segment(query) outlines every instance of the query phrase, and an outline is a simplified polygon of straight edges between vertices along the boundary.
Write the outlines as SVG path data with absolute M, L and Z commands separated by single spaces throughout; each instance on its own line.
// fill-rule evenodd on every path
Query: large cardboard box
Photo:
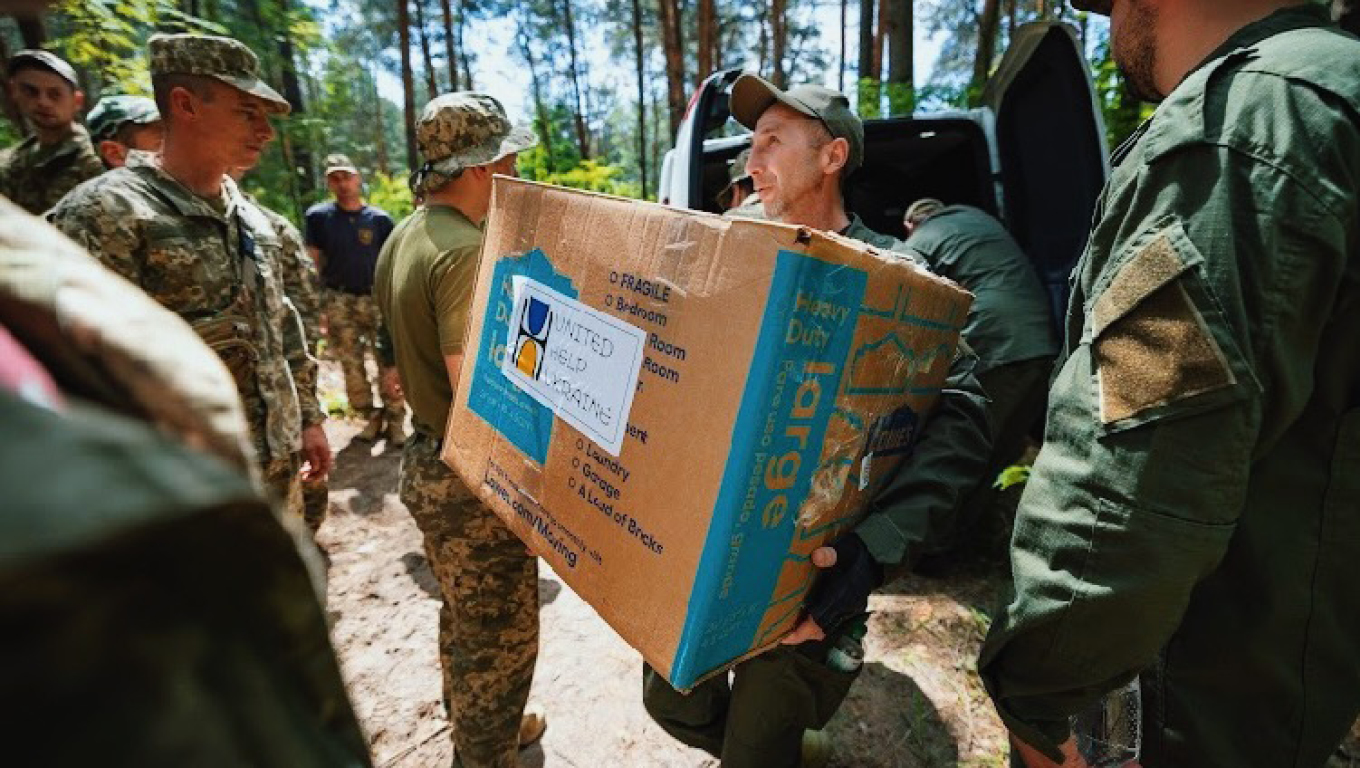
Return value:
M 834 235 L 770 222 L 736 220 L 497 177 L 481 260 L 464 360 L 442 458 L 633 647 L 677 688 L 688 688 L 711 672 L 774 643 L 793 626 L 812 576 L 811 550 L 843 531 L 907 452 L 948 371 L 971 296 L 900 258 Z

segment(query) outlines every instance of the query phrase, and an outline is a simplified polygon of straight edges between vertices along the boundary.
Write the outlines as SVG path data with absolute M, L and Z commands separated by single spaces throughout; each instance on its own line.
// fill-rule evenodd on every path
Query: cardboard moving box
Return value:
M 917 428 L 947 375 L 971 296 L 898 256 L 834 235 L 769 222 L 737 220 L 497 177 L 480 265 L 464 360 L 442 458 L 659 672 L 680 689 L 776 641 L 793 626 L 814 570 L 807 557 L 816 547 L 849 528 L 879 485 L 911 449 Z

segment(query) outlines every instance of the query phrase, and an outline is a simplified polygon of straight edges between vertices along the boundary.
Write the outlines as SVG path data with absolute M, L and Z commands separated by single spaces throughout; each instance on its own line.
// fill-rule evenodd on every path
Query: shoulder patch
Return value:
M 1093 352 L 1097 373 L 1101 423 L 1109 425 L 1203 394 L 1233 387 L 1237 381 L 1233 369 L 1184 283 L 1193 264 L 1181 254 L 1170 230 L 1160 233 L 1122 267 L 1096 301 L 1092 310 Z

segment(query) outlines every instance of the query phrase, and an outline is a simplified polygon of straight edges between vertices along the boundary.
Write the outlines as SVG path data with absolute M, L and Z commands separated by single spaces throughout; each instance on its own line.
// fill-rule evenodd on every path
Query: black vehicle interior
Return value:
M 870 229 L 904 239 L 902 217 L 908 205 L 922 197 L 935 197 L 953 203 L 967 204 L 997 214 L 997 203 L 985 136 L 976 122 L 962 118 L 919 117 L 872 120 L 865 122 L 865 165 L 851 177 L 847 191 L 847 208 L 861 217 Z M 740 146 L 706 151 L 702 174 L 702 210 L 721 212 L 716 197 L 729 182 L 729 165 L 744 147 Z
M 873 230 L 905 239 L 901 220 L 907 206 L 921 197 L 935 197 L 949 204 L 968 204 L 1000 217 L 1032 262 L 1048 293 L 1056 320 L 1064 315 L 1068 293 L 1068 277 L 1084 246 L 1094 208 L 1105 180 L 1103 134 L 1074 33 L 1058 24 L 1039 24 L 1022 26 L 983 96 L 993 110 L 1000 171 L 995 177 L 983 125 L 967 117 L 922 115 L 865 121 L 865 164 L 849 181 L 846 206 Z M 691 188 L 700 191 L 692 206 L 719 213 L 717 194 L 728 184 L 730 163 L 743 146 L 704 150 L 702 168 L 696 169 Z M 700 97 L 699 114 L 706 115 L 703 134 L 708 138 L 745 132 L 727 115 L 727 92 L 738 71 L 721 72 L 715 85 Z M 1005 199 L 1004 211 L 998 196 L 998 188 Z

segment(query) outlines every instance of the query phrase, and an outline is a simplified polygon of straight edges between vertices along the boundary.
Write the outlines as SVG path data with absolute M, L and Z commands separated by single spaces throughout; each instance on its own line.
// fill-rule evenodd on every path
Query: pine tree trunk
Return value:
M 638 123 L 637 146 L 642 195 L 645 200 L 649 196 L 646 127 L 646 81 L 645 58 L 643 43 L 644 39 L 642 21 L 641 0 L 632 0 L 633 28 L 638 101 L 637 106 L 637 119 Z
M 568 44 L 571 82 L 575 104 L 574 117 L 579 152 L 582 160 L 591 158 L 590 139 L 586 119 L 586 106 L 581 85 L 582 71 L 578 56 L 577 43 L 572 6 L 572 0 L 562 0 L 563 17 Z
M 41 14 L 30 17 L 15 18 L 19 29 L 24 48 L 33 49 L 42 48 L 48 37 L 46 27 Z
M 284 28 L 277 31 L 282 94 L 291 106 L 293 115 L 304 115 L 308 111 L 297 70 L 294 46 L 288 29 Z M 294 144 L 292 150 L 293 166 L 289 177 L 296 180 L 300 175 L 303 189 L 311 190 L 316 188 L 317 183 L 310 144 L 304 141 Z M 290 10 L 288 0 L 278 0 L 278 6 L 282 18 L 287 19 Z M 295 205 L 300 209 L 303 202 L 299 195 L 295 195 Z
M 977 45 L 972 82 L 972 90 L 979 95 L 991 72 L 994 53 L 996 49 L 996 40 L 1000 19 L 1000 0 L 984 0 L 983 10 L 979 20 Z
M 413 171 L 420 165 L 418 156 L 415 129 L 416 118 L 415 109 L 414 82 L 410 52 L 410 35 L 409 0 L 398 0 L 398 11 L 397 22 L 400 46 L 404 97 L 405 129 L 407 145 L 407 161 L 409 169 Z
M 436 72 L 434 68 L 429 39 L 427 31 L 423 7 L 426 0 L 414 0 L 416 28 L 422 54 L 429 96 L 431 100 L 438 96 L 439 90 Z
M 467 0 L 461 0 L 456 24 L 457 46 L 462 60 L 463 74 L 462 85 L 465 90 L 475 90 L 470 63 L 470 55 L 464 41 L 464 35 L 465 25 L 468 13 L 468 5 Z
M 375 144 L 375 161 L 378 171 L 384 174 L 390 174 L 390 163 L 386 139 L 386 126 L 383 108 L 383 101 L 379 92 L 375 73 L 369 71 L 369 97 L 374 106 Z
M 6 40 L 0 35 L 0 106 L 5 116 L 17 130 L 20 136 L 26 136 L 30 133 L 28 126 L 10 95 L 9 77 L 7 67 L 10 54 Z
M 458 69 L 459 61 L 456 49 L 452 18 L 451 0 L 441 0 L 442 16 L 450 90 L 459 91 L 459 82 Z
M 779 88 L 785 88 L 787 79 L 785 67 L 785 59 L 788 32 L 787 21 L 787 0 L 770 0 L 771 62 L 772 83 Z
M 909 114 L 913 108 L 914 65 L 913 58 L 913 25 L 912 0 L 884 0 L 888 17 L 886 21 L 886 40 L 889 52 L 888 73 L 888 98 L 890 115 Z
M 716 0 L 698 0 L 696 17 L 697 37 L 696 46 L 697 60 L 695 86 L 699 87 L 708 76 L 714 71 L 717 40 Z
M 840 43 L 837 88 L 840 92 L 845 92 L 844 79 L 847 64 L 846 58 L 847 44 L 847 22 L 848 0 L 840 0 Z
M 557 171 L 555 155 L 553 149 L 553 137 L 549 118 L 543 94 L 543 90 L 529 37 L 521 21 L 517 36 L 522 54 L 529 68 L 531 79 L 531 89 L 540 141 L 545 151 L 547 170 L 551 173 Z
M 671 132 L 675 133 L 683 119 L 687 104 L 685 81 L 684 52 L 681 13 L 679 0 L 657 0 L 662 33 L 668 90 L 668 104 Z
M 875 28 L 876 6 L 875 0 L 860 0 L 858 84 L 857 109 L 861 117 L 868 118 L 878 117 L 880 113 L 881 89 L 881 50 L 878 46 Z

